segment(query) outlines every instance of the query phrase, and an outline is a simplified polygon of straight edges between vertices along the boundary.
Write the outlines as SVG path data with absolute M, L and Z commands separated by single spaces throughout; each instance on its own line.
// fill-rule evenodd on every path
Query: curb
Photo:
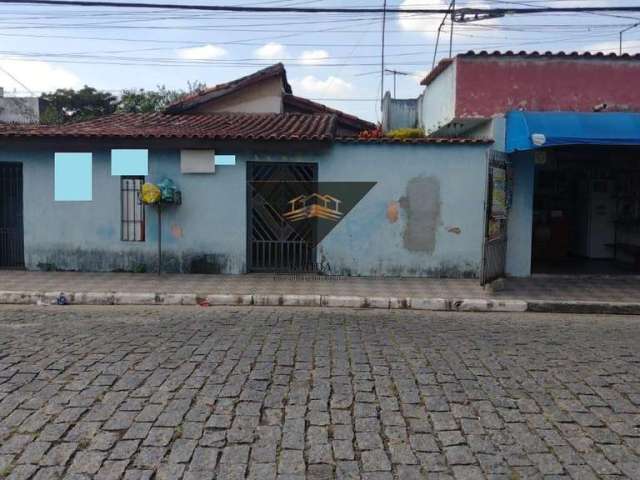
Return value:
M 204 295 L 173 293 L 86 292 L 64 293 L 65 301 L 71 305 L 152 305 L 253 306 L 318 307 L 341 308 L 359 308 L 406 310 L 472 312 L 520 312 L 640 315 L 640 303 L 569 301 L 511 300 L 460 298 L 448 299 L 443 298 L 359 296 L 264 294 L 218 294 Z M 57 303 L 59 292 L 13 291 L 0 291 L 0 304 L 27 305 L 48 305 Z

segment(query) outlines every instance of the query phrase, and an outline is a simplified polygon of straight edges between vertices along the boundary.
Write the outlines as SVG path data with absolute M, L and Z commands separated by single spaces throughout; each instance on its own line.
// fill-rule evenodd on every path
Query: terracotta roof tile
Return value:
M 337 115 L 338 122 L 342 124 L 347 128 L 351 128 L 358 132 L 365 130 L 371 130 L 377 128 L 374 123 L 364 120 L 358 117 L 313 101 L 308 99 L 291 94 L 287 94 L 282 97 L 286 109 L 289 108 L 302 113 L 325 113 Z
M 217 85 L 187 96 L 169 105 L 165 110 L 166 113 L 178 113 L 185 112 L 214 99 L 233 93 L 243 88 L 272 77 L 280 76 L 283 80 L 283 88 L 286 93 L 291 93 L 291 87 L 287 80 L 285 67 L 282 63 L 278 63 L 271 66 L 235 80 Z
M 457 57 L 484 57 L 488 56 L 499 57 L 521 57 L 536 58 L 543 57 L 552 58 L 593 59 L 637 60 L 640 60 L 640 54 L 631 55 L 626 53 L 621 55 L 613 53 L 608 54 L 601 52 L 576 52 L 578 51 L 568 52 L 561 51 L 555 52 L 548 51 L 542 52 L 534 51 L 530 52 L 524 51 L 489 51 L 483 50 L 478 52 L 471 50 L 465 53 L 458 54 Z
M 149 113 L 150 114 L 121 113 L 86 121 L 60 125 L 0 124 L 0 137 L 43 137 L 120 138 L 170 138 L 224 140 L 285 140 L 289 141 L 308 140 L 332 140 L 335 134 L 336 116 L 328 114 L 255 114 L 251 113 L 177 114 Z
M 453 63 L 454 59 L 450 58 L 445 58 L 440 61 L 426 76 L 419 84 L 427 86 L 438 76 L 450 65 Z

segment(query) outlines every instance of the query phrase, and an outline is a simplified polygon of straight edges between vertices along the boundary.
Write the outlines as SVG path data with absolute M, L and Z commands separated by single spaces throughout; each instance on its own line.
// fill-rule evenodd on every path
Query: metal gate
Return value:
M 485 227 L 483 245 L 483 255 L 480 273 L 480 284 L 484 285 L 505 275 L 507 243 L 507 219 L 511 201 L 511 170 L 507 154 L 491 150 L 488 152 L 487 167 L 488 165 L 485 210 Z
M 23 188 L 22 163 L 6 163 L 0 162 L 0 268 L 19 268 L 24 266 L 23 239 L 23 201 L 22 192 Z
M 248 162 L 247 170 L 247 270 L 253 272 L 288 272 L 313 271 L 316 264 L 316 256 L 314 240 L 315 232 L 312 227 L 306 230 L 294 229 L 282 216 L 290 200 L 306 192 L 308 182 L 317 182 L 317 165 L 305 163 L 268 163 Z M 259 182 L 259 193 L 255 182 Z M 301 182 L 298 186 L 295 182 Z

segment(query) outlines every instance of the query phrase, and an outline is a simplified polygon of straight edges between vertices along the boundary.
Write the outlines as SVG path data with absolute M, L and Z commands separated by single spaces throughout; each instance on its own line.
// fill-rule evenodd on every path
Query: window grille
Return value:
M 144 177 L 140 176 L 121 176 L 121 241 L 145 241 L 145 210 L 140 198 L 140 191 L 144 181 Z

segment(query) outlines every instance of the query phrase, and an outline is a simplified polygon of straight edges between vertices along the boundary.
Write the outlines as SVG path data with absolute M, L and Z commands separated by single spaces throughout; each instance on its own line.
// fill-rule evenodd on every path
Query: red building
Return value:
M 617 55 L 613 54 L 510 52 L 469 52 L 440 62 L 420 83 L 426 87 L 419 112 L 421 124 L 428 134 L 443 135 L 459 134 L 472 131 L 493 117 L 515 110 L 532 111 L 556 111 L 589 112 L 602 110 L 611 111 L 640 111 L 640 89 L 634 87 L 640 84 L 640 55 Z

